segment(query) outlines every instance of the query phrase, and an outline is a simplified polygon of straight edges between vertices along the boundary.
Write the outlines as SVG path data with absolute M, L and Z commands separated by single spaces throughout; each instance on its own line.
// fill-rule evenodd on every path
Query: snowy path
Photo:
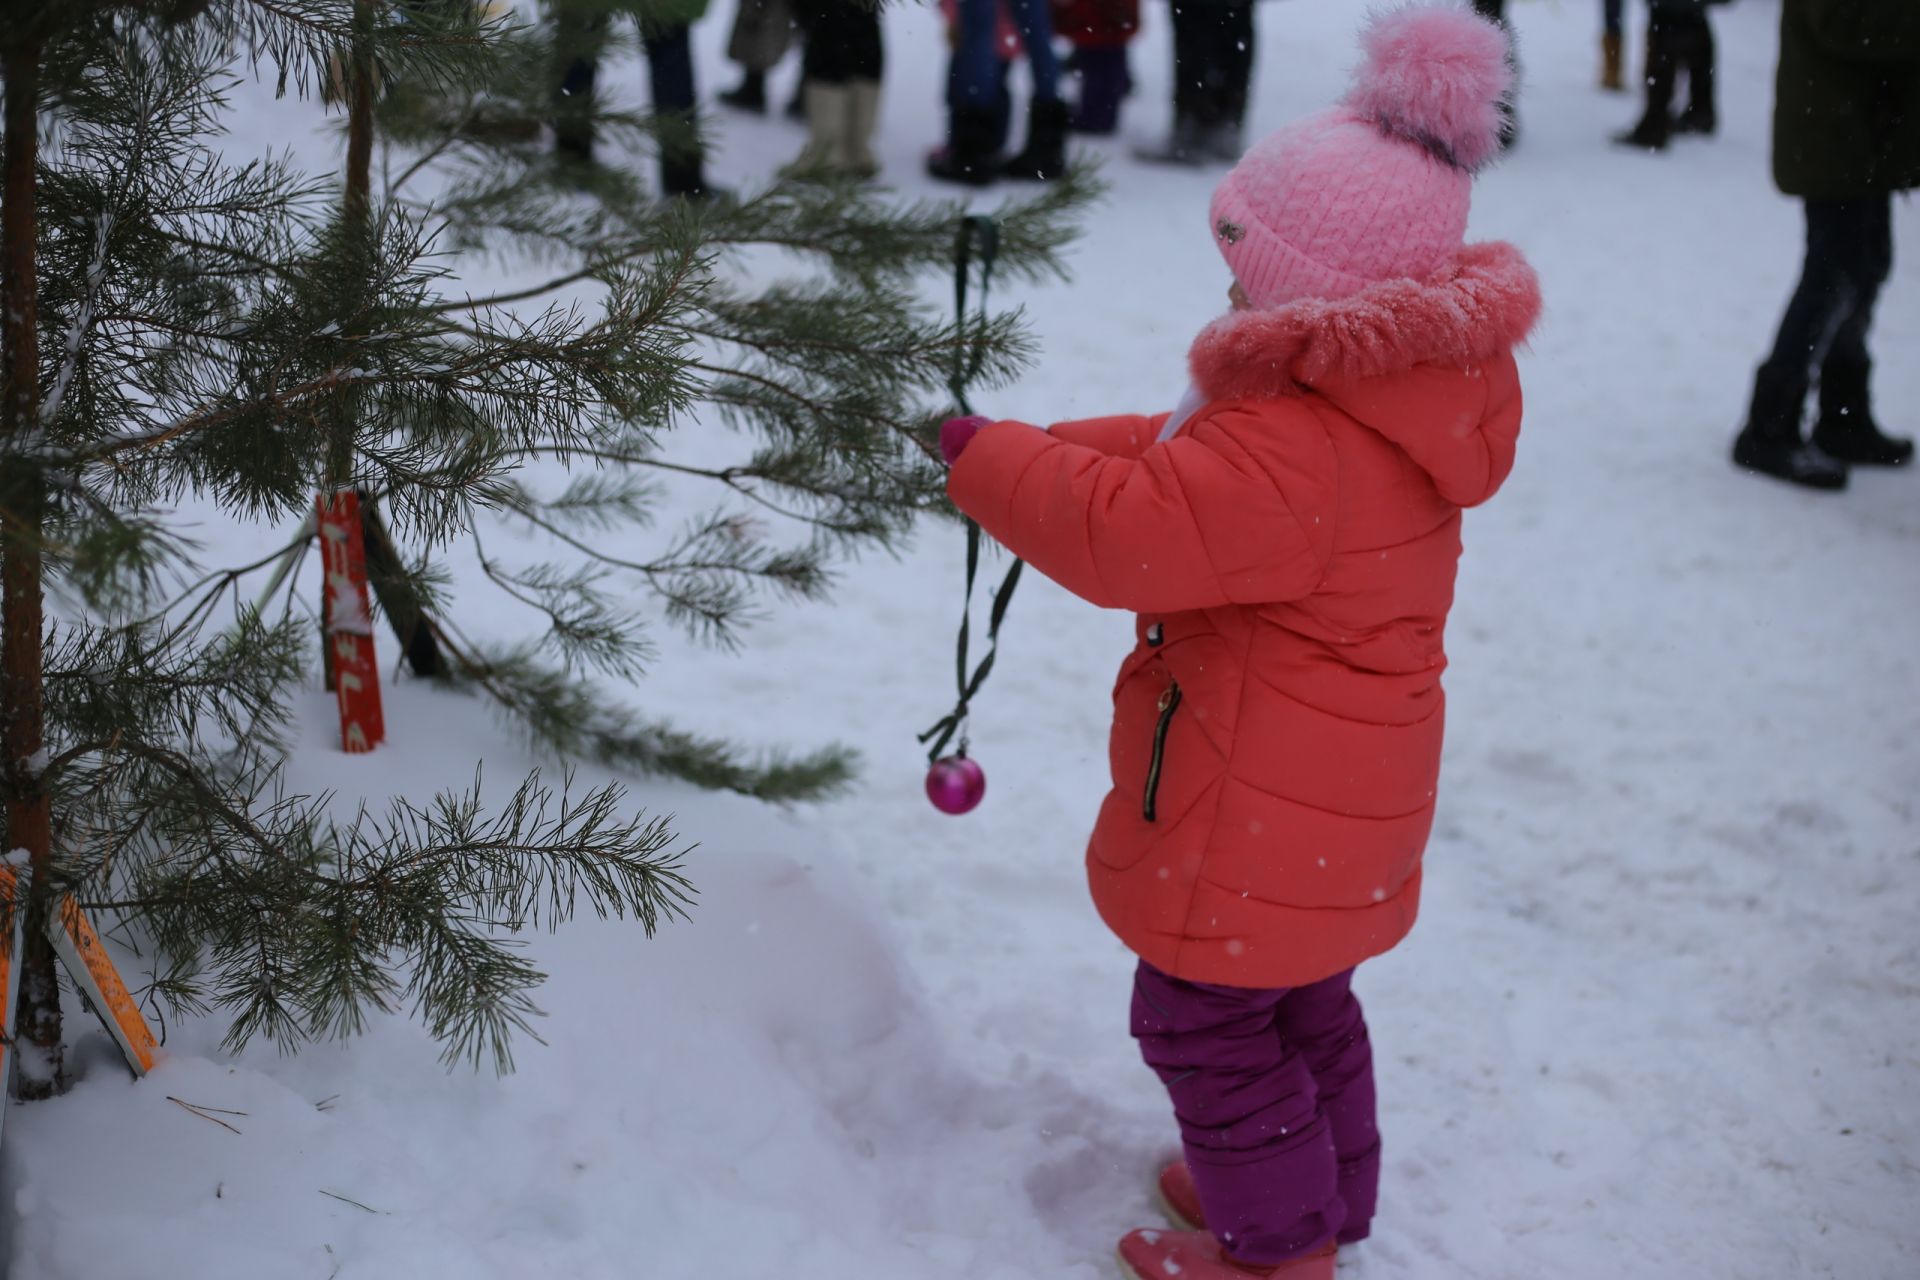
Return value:
M 1920 475 L 1860 475 L 1844 497 L 1809 495 L 1736 474 L 1723 459 L 1749 380 L 1798 265 L 1799 207 L 1771 191 L 1765 162 L 1777 4 L 1751 0 L 1720 11 L 1725 135 L 1654 159 L 1604 145 L 1635 105 L 1591 90 L 1597 18 L 1590 0 L 1516 5 L 1528 71 L 1523 148 L 1481 185 L 1474 231 L 1518 240 L 1542 273 L 1549 313 L 1522 367 L 1529 412 L 1513 483 L 1473 516 L 1450 642 L 1451 735 L 1422 921 L 1405 947 L 1361 971 L 1379 1057 L 1387 1163 L 1377 1234 L 1341 1265 L 1367 1280 L 1601 1280 L 1619 1275 L 1904 1280 L 1920 1268 Z M 402 1023 L 286 1061 L 262 1047 L 227 1059 L 210 1024 L 173 1028 L 174 1061 L 136 1087 L 88 1040 L 89 1077 L 68 1099 L 11 1112 L 4 1154 L 14 1280 L 633 1277 L 637 1280 L 1095 1280 L 1118 1233 L 1151 1220 L 1144 1180 L 1173 1135 L 1164 1100 L 1124 1032 L 1130 963 L 1085 902 L 1080 849 L 1103 783 L 1106 694 L 1128 626 L 1036 581 L 1021 590 L 973 734 L 992 786 L 979 813 L 953 821 L 925 805 L 913 735 L 947 706 L 960 538 L 932 528 L 908 558 L 853 565 L 832 608 L 781 611 L 740 659 L 676 652 L 639 696 L 658 709 L 759 740 L 842 737 L 869 757 L 857 795 L 795 816 L 658 784 L 637 791 L 698 841 L 698 916 L 648 943 L 629 927 L 584 924 L 533 943 L 550 972 L 544 1034 L 508 1081 L 442 1073 L 425 1035 Z M 1185 339 L 1220 308 L 1226 280 L 1203 231 L 1210 178 L 1116 163 L 1113 190 L 1077 253 L 1078 284 L 1025 297 L 1049 358 L 992 411 L 1039 418 L 1169 407 L 1181 390 Z M 480 741 L 498 780 L 525 764 L 476 707 L 405 686 L 394 697 L 395 751 L 353 762 L 326 749 L 326 704 L 314 693 L 300 780 L 357 794 L 464 784 Z M 1342 86 L 1357 5 L 1297 0 L 1262 7 L 1258 123 L 1268 127 L 1325 104 Z M 1920 210 L 1903 201 L 1894 215 L 1902 254 L 1877 325 L 1879 399 L 1888 425 L 1920 430 Z M 917 153 L 934 132 L 938 39 L 924 11 L 894 13 L 884 155 L 890 178 L 918 194 Z M 799 146 L 782 123 L 728 121 L 720 178 L 745 182 Z M 1163 7 L 1135 49 L 1134 135 L 1162 126 L 1168 73 Z M 235 1136 L 166 1102 L 166 1096 L 247 1112 Z M 700 31 L 708 91 L 720 86 L 724 12 Z

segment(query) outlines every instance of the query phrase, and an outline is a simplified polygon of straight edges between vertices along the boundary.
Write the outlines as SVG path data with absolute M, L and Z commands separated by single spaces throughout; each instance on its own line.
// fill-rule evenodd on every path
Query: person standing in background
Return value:
M 1650 0 L 1645 72 L 1646 100 L 1642 119 L 1631 129 L 1613 139 L 1620 145 L 1653 151 L 1664 151 L 1675 133 L 1713 134 L 1716 130 L 1715 79 L 1716 47 L 1706 7 L 1724 0 Z M 1676 118 L 1671 111 L 1678 74 L 1684 69 L 1688 83 L 1688 107 Z
M 799 0 L 797 11 L 806 36 L 803 63 L 805 106 L 811 137 L 798 165 L 800 170 L 865 179 L 877 175 L 880 166 L 870 147 L 879 109 L 883 63 L 883 42 L 879 9 L 866 0 Z
M 1050 0 L 957 0 L 948 137 L 927 159 L 926 170 L 934 179 L 977 186 L 987 185 L 999 177 L 1047 181 L 1065 176 L 1069 112 L 1060 92 L 1060 64 L 1054 48 Z M 1001 56 L 1000 23 L 1002 8 L 1018 30 L 1032 80 L 1027 146 L 1002 161 L 997 152 L 1006 127 L 1001 100 L 1005 92 L 1004 60 Z
M 556 152 L 562 159 L 578 164 L 592 164 L 594 139 L 591 111 L 599 57 L 605 43 L 608 21 L 614 14 L 630 14 L 638 23 L 648 67 L 653 110 L 675 127 L 659 141 L 662 192 L 674 198 L 705 199 L 719 194 L 705 184 L 703 148 L 696 131 L 696 91 L 689 35 L 691 23 L 705 14 L 707 0 L 547 0 L 556 27 L 555 50 L 557 56 L 554 124 Z
M 1074 46 L 1067 65 L 1081 80 L 1080 96 L 1072 111 L 1070 125 L 1074 132 L 1107 136 L 1117 131 L 1120 103 L 1132 88 L 1127 46 L 1139 30 L 1139 0 L 1054 0 L 1054 28 Z
M 1806 238 L 1802 275 L 1780 322 L 1772 350 L 1757 371 L 1750 411 L 1731 453 L 1736 466 L 1799 485 L 1830 490 L 1845 488 L 1848 465 L 1903 466 L 1914 456 L 1913 440 L 1884 435 L 1871 415 L 1869 335 L 1875 302 L 1892 268 L 1891 194 L 1920 186 L 1920 4 L 1912 0 L 1783 0 L 1773 139 L 1773 171 L 1779 189 L 1805 202 Z M 1803 406 L 1818 370 L 1818 414 L 1810 443 L 1801 438 Z
M 742 67 L 742 80 L 739 85 L 718 95 L 718 101 L 729 107 L 758 114 L 767 111 L 766 76 L 785 56 L 792 43 L 795 15 L 788 0 L 740 0 L 730 34 L 726 57 Z
M 1243 130 L 1254 62 L 1254 0 L 1170 0 L 1174 51 L 1174 121 L 1166 142 L 1135 150 L 1136 158 L 1149 162 L 1199 166 L 1210 161 L 1236 162 L 1243 151 Z

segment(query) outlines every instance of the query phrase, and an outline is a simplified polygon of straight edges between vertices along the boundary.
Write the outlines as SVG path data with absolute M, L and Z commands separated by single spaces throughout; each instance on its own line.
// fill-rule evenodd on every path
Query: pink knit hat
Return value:
M 1459 7 L 1426 5 L 1375 15 L 1361 37 L 1367 60 L 1356 74 L 1353 89 L 1340 104 L 1276 131 L 1252 147 L 1217 188 L 1210 207 L 1215 242 L 1254 308 L 1267 310 L 1301 298 L 1341 299 L 1383 279 L 1426 278 L 1453 260 L 1464 240 L 1472 175 L 1495 158 L 1512 78 L 1502 29 Z

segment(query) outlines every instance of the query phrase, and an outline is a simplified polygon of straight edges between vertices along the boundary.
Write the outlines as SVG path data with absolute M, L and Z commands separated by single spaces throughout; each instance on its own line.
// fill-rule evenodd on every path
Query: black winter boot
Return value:
M 1654 151 L 1664 151 L 1669 144 L 1672 132 L 1671 106 L 1676 83 L 1678 59 L 1672 32 L 1655 22 L 1648 30 L 1646 53 L 1646 105 L 1641 120 L 1629 131 L 1614 136 L 1613 141 L 1619 145 Z
M 926 172 L 935 179 L 975 186 L 984 186 L 992 183 L 998 174 L 999 168 L 995 139 L 999 134 L 999 123 L 993 111 L 957 106 L 950 113 L 949 142 L 929 155 L 926 164 Z
M 1831 361 L 1822 369 L 1819 391 L 1819 416 L 1811 435 L 1814 444 L 1830 456 L 1848 463 L 1876 466 L 1904 466 L 1912 460 L 1915 448 L 1913 439 L 1887 436 L 1879 428 L 1871 415 L 1869 390 L 1870 364 L 1836 365 Z
M 1003 176 L 1023 180 L 1052 181 L 1065 176 L 1067 169 L 1065 146 L 1069 123 L 1069 113 L 1066 103 L 1059 99 L 1036 99 L 1030 104 L 1028 138 L 1024 149 L 1007 160 L 1001 167 Z
M 724 105 L 741 110 L 764 115 L 767 110 L 765 71 L 746 70 L 743 74 L 742 82 L 733 89 L 719 93 L 718 100 Z
M 663 149 L 660 160 L 662 193 L 668 197 L 682 200 L 701 201 L 730 199 L 730 193 L 708 185 L 704 175 L 703 153 L 697 148 L 676 147 Z
M 1754 396 L 1747 423 L 1734 442 L 1731 458 L 1736 466 L 1795 484 L 1823 490 L 1844 489 L 1848 481 L 1846 467 L 1815 445 L 1804 443 L 1799 433 L 1806 382 L 1784 377 L 1763 365 L 1757 374 Z

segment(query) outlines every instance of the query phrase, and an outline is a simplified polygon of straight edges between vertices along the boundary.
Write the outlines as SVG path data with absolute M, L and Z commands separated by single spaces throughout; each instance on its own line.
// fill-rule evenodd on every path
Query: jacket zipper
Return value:
M 1157 794 L 1163 769 L 1166 741 L 1172 718 L 1182 700 L 1182 692 L 1176 680 L 1171 682 L 1159 701 L 1159 715 L 1155 729 L 1143 803 L 1143 816 L 1147 822 L 1157 821 Z

